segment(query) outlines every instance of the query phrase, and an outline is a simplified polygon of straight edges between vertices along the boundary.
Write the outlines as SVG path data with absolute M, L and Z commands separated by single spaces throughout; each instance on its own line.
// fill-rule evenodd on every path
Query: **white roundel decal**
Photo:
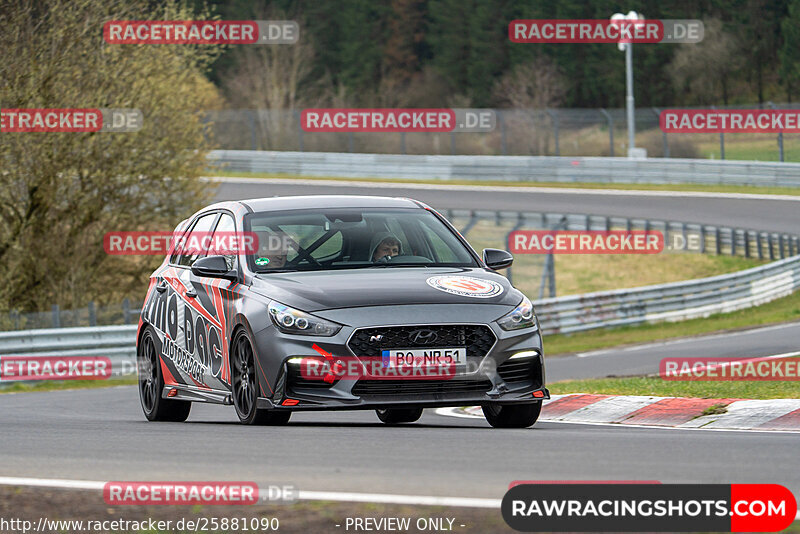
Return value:
M 434 288 L 445 292 L 462 296 L 480 298 L 488 298 L 496 296 L 503 292 L 503 286 L 496 282 L 472 277 L 462 276 L 437 276 L 426 279 L 427 284 Z

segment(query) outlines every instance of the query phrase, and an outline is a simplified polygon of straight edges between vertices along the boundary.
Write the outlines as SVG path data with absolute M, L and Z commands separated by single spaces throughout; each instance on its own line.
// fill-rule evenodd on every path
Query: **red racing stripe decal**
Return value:
M 161 356 L 159 354 L 159 360 L 161 367 L 162 371 L 162 375 L 165 385 L 178 385 L 178 383 L 170 371 L 168 367 Z

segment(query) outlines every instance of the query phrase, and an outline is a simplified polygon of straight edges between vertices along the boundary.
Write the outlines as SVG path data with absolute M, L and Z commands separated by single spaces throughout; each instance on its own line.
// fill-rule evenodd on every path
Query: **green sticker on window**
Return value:
M 255 260 L 255 264 L 259 266 L 266 266 L 270 262 L 269 258 L 264 257 L 260 257 Z

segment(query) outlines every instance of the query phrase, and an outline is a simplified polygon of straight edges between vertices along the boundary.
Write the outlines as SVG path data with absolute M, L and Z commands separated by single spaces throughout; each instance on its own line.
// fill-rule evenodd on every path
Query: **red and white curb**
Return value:
M 800 432 L 800 399 L 751 400 L 729 399 L 710 399 L 640 396 L 616 396 L 593 394 L 570 394 L 566 395 L 553 395 L 550 400 L 545 401 L 539 421 L 657 427 L 666 427 L 683 429 L 742 430 Z M 436 414 L 448 416 L 472 418 L 483 418 L 481 407 L 439 409 Z M 702 415 L 711 407 L 724 408 L 724 413 Z

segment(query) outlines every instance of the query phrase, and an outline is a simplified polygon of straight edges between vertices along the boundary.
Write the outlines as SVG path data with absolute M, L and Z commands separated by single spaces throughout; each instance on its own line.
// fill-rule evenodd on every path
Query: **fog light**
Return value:
M 523 351 L 514 354 L 508 359 L 511 360 L 529 358 L 540 356 L 538 351 Z

